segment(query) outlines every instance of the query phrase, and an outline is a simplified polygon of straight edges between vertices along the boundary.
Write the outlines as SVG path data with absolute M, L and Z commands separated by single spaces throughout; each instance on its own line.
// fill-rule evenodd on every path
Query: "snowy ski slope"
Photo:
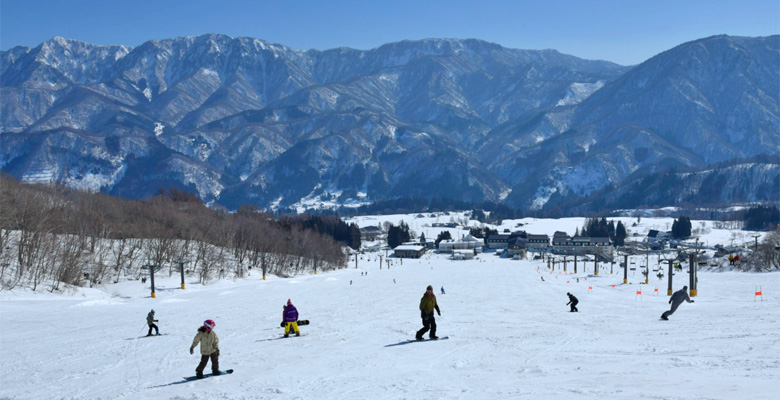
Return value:
M 149 298 L 149 285 L 134 281 L 107 286 L 104 291 L 84 289 L 67 296 L 20 291 L 0 292 L 1 399 L 612 399 L 779 399 L 780 395 L 780 273 L 699 272 L 699 295 L 693 304 L 684 303 L 668 321 L 659 321 L 660 314 L 667 309 L 666 281 L 653 277 L 647 286 L 638 270 L 629 276 L 630 285 L 622 285 L 622 273 L 610 274 L 608 265 L 595 277 L 590 262 L 585 273 L 566 275 L 550 271 L 540 261 L 514 261 L 486 253 L 471 261 L 450 261 L 446 255 L 430 254 L 419 260 L 393 260 L 393 266 L 380 269 L 377 255 L 366 255 L 343 270 L 283 279 L 271 276 L 264 282 L 254 271 L 248 279 L 216 281 L 204 287 L 188 278 L 186 290 L 180 290 L 178 277 L 157 277 L 157 299 Z M 183 383 L 183 377 L 193 375 L 199 357 L 187 351 L 197 328 L 206 319 L 214 319 L 221 342 L 220 367 L 236 369 L 233 375 Z M 390 346 L 411 339 L 421 326 L 417 304 L 428 284 L 434 285 L 441 310 L 438 333 L 450 340 Z M 312 320 L 299 338 L 279 339 L 282 306 L 290 297 L 304 319 Z M 153 307 L 164 337 L 146 338 L 145 315 Z M 580 298 L 579 313 L 568 313 L 566 291 Z M 676 274 L 675 291 L 687 283 L 687 274 Z M 755 286 L 762 286 L 763 298 L 755 302 Z

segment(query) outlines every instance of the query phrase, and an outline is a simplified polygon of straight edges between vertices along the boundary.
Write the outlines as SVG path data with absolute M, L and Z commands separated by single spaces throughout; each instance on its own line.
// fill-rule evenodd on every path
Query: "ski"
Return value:
M 161 336 L 170 335 L 166 333 L 161 333 L 163 334 L 152 335 L 148 335 L 140 336 L 139 338 L 153 337 L 157 336 Z
M 232 374 L 234 370 L 233 369 L 229 369 L 224 371 L 219 375 L 215 375 L 212 373 L 204 374 L 202 378 L 198 378 L 197 376 L 185 377 L 184 376 L 185 381 L 190 381 L 208 378 L 210 377 L 223 375 Z

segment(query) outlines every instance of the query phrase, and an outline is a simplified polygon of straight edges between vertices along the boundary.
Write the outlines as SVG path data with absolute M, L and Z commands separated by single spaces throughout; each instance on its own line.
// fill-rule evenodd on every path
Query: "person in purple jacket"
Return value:
M 298 320 L 298 313 L 296 307 L 292 304 L 290 299 L 288 299 L 287 304 L 283 310 L 283 321 L 285 325 L 285 331 L 284 336 L 285 338 L 289 337 L 289 333 L 292 328 L 296 336 L 300 336 L 300 333 L 297 322 Z

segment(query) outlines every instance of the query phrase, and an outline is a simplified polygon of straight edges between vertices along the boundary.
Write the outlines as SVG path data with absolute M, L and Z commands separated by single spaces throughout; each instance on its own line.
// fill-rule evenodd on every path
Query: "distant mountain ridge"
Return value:
M 432 39 L 391 43 L 366 51 L 345 48 L 302 51 L 256 39 L 212 34 L 147 42 L 137 47 L 97 46 L 57 37 L 34 48 L 19 47 L 0 53 L 0 168 L 25 181 L 54 181 L 129 197 L 144 197 L 167 185 L 194 191 L 204 200 L 234 208 L 245 203 L 282 207 L 307 199 L 339 197 L 340 201 L 367 201 L 398 197 L 439 197 L 470 201 L 501 201 L 516 208 L 539 209 L 587 197 L 642 171 L 649 173 L 671 167 L 697 167 L 764 154 L 780 155 L 780 36 L 761 38 L 713 37 L 685 43 L 630 69 L 604 61 L 584 60 L 550 50 L 536 51 L 511 49 L 479 40 Z M 713 198 L 712 202 L 749 200 L 738 196 Z

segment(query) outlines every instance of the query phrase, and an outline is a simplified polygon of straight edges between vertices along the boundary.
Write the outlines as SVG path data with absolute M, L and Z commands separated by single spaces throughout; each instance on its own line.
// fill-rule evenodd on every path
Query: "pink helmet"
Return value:
M 210 331 L 215 327 L 215 323 L 214 321 L 209 319 L 209 320 L 204 321 L 203 326 L 206 327 L 207 330 Z

